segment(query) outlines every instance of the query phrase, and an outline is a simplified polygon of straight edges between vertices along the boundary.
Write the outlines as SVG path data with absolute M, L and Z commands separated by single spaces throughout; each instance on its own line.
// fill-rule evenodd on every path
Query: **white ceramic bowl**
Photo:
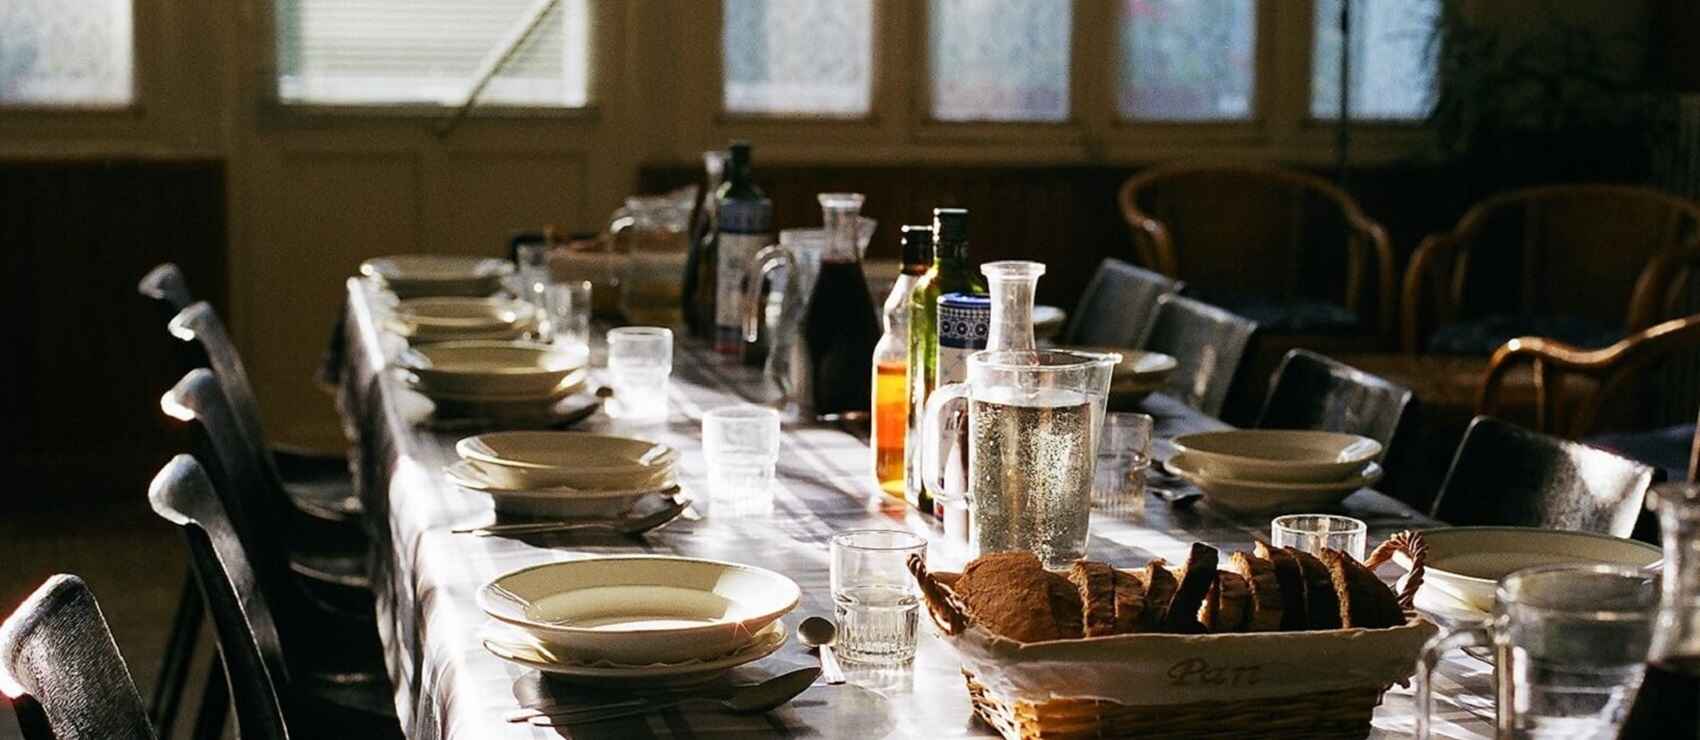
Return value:
M 475 463 L 490 481 L 513 490 L 564 486 L 584 489 L 631 488 L 645 487 L 670 474 L 678 452 L 667 446 L 633 438 L 575 432 L 534 431 L 530 432 L 499 432 L 469 437 L 458 441 L 456 449 L 461 458 Z
M 418 379 L 418 389 L 428 395 L 437 394 L 510 398 L 515 397 L 561 397 L 565 380 L 585 366 L 586 354 L 582 348 L 569 348 L 535 343 L 470 340 L 425 345 L 408 350 L 400 357 L 400 363 Z
M 506 661 L 547 674 L 562 681 L 602 687 L 641 688 L 692 686 L 714 679 L 732 668 L 758 660 L 772 654 L 786 644 L 789 635 L 782 622 L 776 621 L 760 631 L 748 644 L 725 656 L 673 663 L 658 663 L 639 666 L 616 664 L 603 661 L 588 663 L 566 659 L 558 649 L 537 641 L 529 634 L 496 622 L 487 622 L 479 637 L 487 651 Z
M 1571 563 L 1645 566 L 1660 560 L 1662 553 L 1656 546 L 1632 540 L 1593 533 L 1521 527 L 1446 527 L 1421 531 L 1428 549 L 1424 588 L 1435 588 L 1471 608 L 1486 612 L 1493 610 L 1498 580 L 1511 573 L 1529 567 Z M 1411 564 L 1403 554 L 1395 554 L 1395 560 L 1408 569 Z
M 368 259 L 360 265 L 360 274 L 378 279 L 401 299 L 429 296 L 487 296 L 500 289 L 502 277 L 514 272 L 514 266 L 506 260 L 465 256 L 416 254 L 404 254 Z
M 455 333 L 494 332 L 529 323 L 536 317 L 537 311 L 531 304 L 513 299 L 488 297 L 431 297 L 400 300 L 391 314 L 397 322 L 414 330 L 429 333 Z
M 1373 462 L 1365 463 L 1356 473 L 1338 481 L 1294 483 L 1241 480 L 1217 477 L 1203 472 L 1189 453 L 1177 453 L 1164 464 L 1166 470 L 1196 486 L 1213 506 L 1236 513 L 1300 513 L 1335 507 L 1357 490 L 1373 485 L 1384 474 L 1381 466 Z
M 512 490 L 490 481 L 476 464 L 462 460 L 445 467 L 445 476 L 454 484 L 464 489 L 491 496 L 496 513 L 525 517 L 551 517 L 566 518 L 619 516 L 631 510 L 641 498 L 679 489 L 669 475 L 656 485 L 646 487 L 598 490 L 557 487 L 540 489 Z
M 1250 481 L 1297 483 L 1342 481 L 1379 457 L 1382 447 L 1376 440 L 1356 435 L 1300 430 L 1229 430 L 1177 436 L 1172 442 L 1176 450 L 1188 454 L 1194 468 L 1200 472 L 1217 478 Z
M 579 662 L 604 660 L 624 664 L 668 663 L 724 656 L 751 642 L 760 631 L 796 607 L 800 597 L 799 585 L 785 576 L 762 568 L 715 561 L 659 556 L 633 556 L 586 559 L 535 566 L 507 573 L 487 584 L 475 594 L 480 608 L 490 617 L 517 627 Z

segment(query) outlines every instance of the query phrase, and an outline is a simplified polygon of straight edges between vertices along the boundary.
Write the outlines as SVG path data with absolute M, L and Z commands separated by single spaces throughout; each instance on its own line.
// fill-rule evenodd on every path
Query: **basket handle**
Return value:
M 924 560 L 919 554 L 911 554 L 907 562 L 908 568 L 918 585 L 927 604 L 929 613 L 935 623 L 944 634 L 954 636 L 963 632 L 967 627 L 968 621 L 964 610 L 948 587 L 927 570 Z
M 1413 609 L 1414 597 L 1423 583 L 1426 566 L 1427 549 L 1425 540 L 1420 532 L 1413 530 L 1405 530 L 1392 535 L 1375 549 L 1364 562 L 1365 566 L 1373 570 L 1390 559 L 1395 552 L 1404 552 L 1410 559 L 1412 564 L 1403 590 L 1398 594 L 1397 599 L 1402 609 L 1409 611 Z

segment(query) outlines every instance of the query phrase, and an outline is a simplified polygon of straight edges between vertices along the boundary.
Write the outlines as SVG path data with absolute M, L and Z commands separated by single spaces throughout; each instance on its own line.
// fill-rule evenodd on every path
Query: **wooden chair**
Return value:
M 242 737 L 285 738 L 292 732 L 300 737 L 343 737 L 400 738 L 401 734 L 393 713 L 393 695 L 387 683 L 350 682 L 301 667 L 298 650 L 312 644 L 335 640 L 338 636 L 325 631 L 305 632 L 290 628 L 284 614 L 274 611 L 268 586 L 250 555 L 247 532 L 241 530 L 224 502 L 234 497 L 218 489 L 193 456 L 179 455 L 167 464 L 150 485 L 149 500 L 158 516 L 180 527 L 215 626 L 224 669 Z
M 1405 276 L 1401 301 L 1401 343 L 1406 353 L 1425 351 L 1484 356 L 1509 339 L 1521 336 L 1546 336 L 1577 345 L 1600 347 L 1677 315 L 1687 276 L 1700 256 L 1700 205 L 1650 188 L 1615 185 L 1563 185 L 1517 190 L 1489 198 L 1468 210 L 1451 232 L 1428 236 L 1417 248 Z
M 24 740 L 152 740 L 156 737 L 134 681 L 115 643 L 95 597 L 79 577 L 64 574 L 52 576 L 30 596 L 0 626 L 0 692 L 13 704 Z
M 1258 329 L 1258 324 L 1225 310 L 1173 294 L 1159 297 L 1152 324 L 1141 348 L 1173 356 L 1179 365 L 1169 378 L 1166 390 L 1200 411 L 1218 417 L 1228 398 L 1243 356 Z
M 1163 274 L 1188 283 L 1197 296 L 1259 322 L 1265 333 L 1292 335 L 1356 333 L 1375 337 L 1392 336 L 1395 294 L 1393 255 L 1385 229 L 1366 215 L 1352 197 L 1333 184 L 1309 174 L 1271 166 L 1219 163 L 1171 163 L 1140 172 L 1123 183 L 1118 194 L 1119 207 L 1135 241 L 1139 262 Z
M 1184 287 L 1181 282 L 1113 258 L 1107 258 L 1101 262 L 1071 315 L 1069 324 L 1064 333 L 1063 344 L 1081 346 L 1136 347 L 1150 329 L 1158 298 L 1178 292 Z
M 1287 353 L 1275 374 L 1256 426 L 1260 428 L 1317 430 L 1362 435 L 1382 443 L 1384 458 L 1391 449 L 1405 412 L 1414 397 L 1409 389 L 1310 351 L 1294 350 Z
M 1528 430 L 1490 417 L 1477 417 L 1468 428 L 1433 505 L 1432 516 L 1453 525 L 1524 526 L 1583 531 L 1627 537 L 1633 533 L 1647 491 L 1655 476 L 1654 468 L 1603 450 Z

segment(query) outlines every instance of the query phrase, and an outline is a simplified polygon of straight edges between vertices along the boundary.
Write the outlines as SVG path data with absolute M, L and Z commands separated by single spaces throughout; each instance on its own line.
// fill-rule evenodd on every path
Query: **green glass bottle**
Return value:
M 921 424 L 927 398 L 934 387 L 939 348 L 937 325 L 937 306 L 940 295 L 952 293 L 988 294 L 988 288 L 981 274 L 972 268 L 969 258 L 968 212 L 959 208 L 936 208 L 933 212 L 934 257 L 932 266 L 917 282 L 909 300 L 910 324 L 907 371 L 909 439 L 921 440 Z M 931 493 L 925 489 L 918 443 L 906 447 L 906 498 L 925 512 L 933 512 Z

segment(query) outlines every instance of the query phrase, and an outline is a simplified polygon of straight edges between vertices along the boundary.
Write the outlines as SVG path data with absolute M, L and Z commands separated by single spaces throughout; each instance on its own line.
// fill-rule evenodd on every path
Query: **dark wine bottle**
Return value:
M 717 279 L 718 191 L 721 186 L 727 157 L 727 152 L 715 150 L 704 153 L 705 182 L 694 205 L 689 232 L 690 244 L 685 266 L 681 289 L 682 312 L 689 336 L 710 340 L 715 334 L 715 302 Z
M 1677 739 L 1692 740 L 1700 737 L 1700 657 L 1682 656 L 1652 661 L 1647 666 L 1645 676 L 1618 736 L 1619 740 L 1655 740 Z

